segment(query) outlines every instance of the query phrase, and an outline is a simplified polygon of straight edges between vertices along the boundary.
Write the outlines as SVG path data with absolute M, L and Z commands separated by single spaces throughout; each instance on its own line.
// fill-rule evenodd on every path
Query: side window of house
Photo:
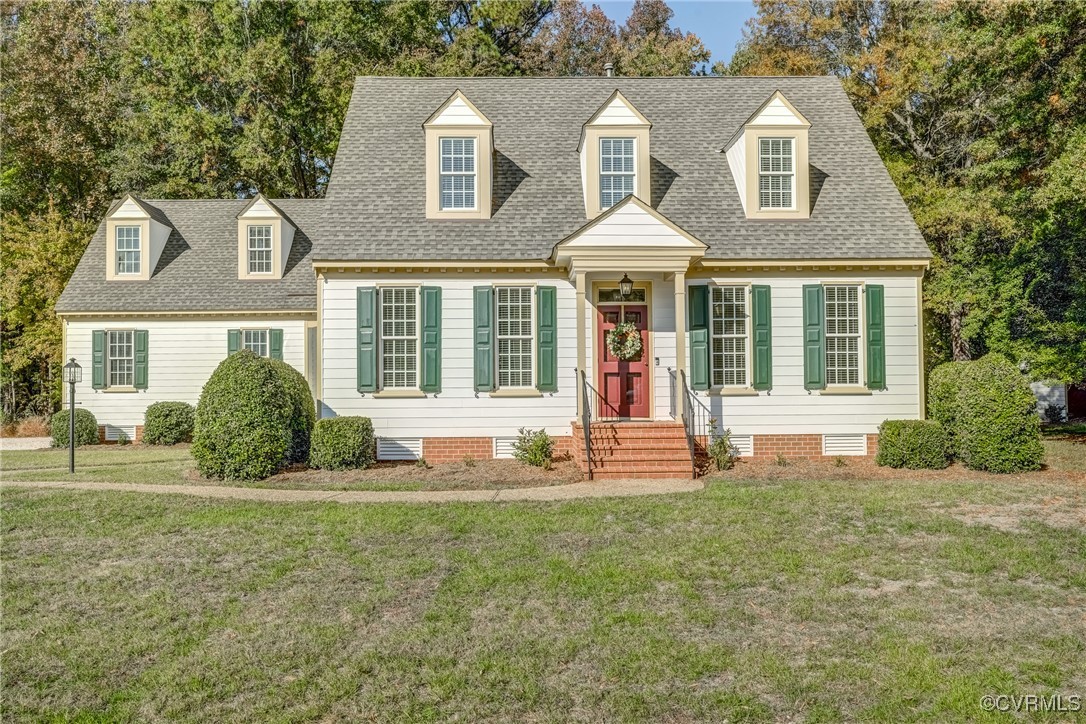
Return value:
M 748 333 L 747 288 L 743 286 L 726 287 L 713 285 L 710 289 L 711 299 L 711 363 L 712 385 L 716 387 L 748 385 Z
M 634 193 L 635 179 L 634 138 L 600 138 L 600 205 L 603 210 L 610 208 L 626 197 Z
M 97 390 L 115 388 L 122 390 L 131 389 L 146 389 L 148 385 L 148 332 L 144 330 L 93 330 L 92 335 L 92 387 Z
M 497 388 L 531 388 L 534 384 L 534 328 L 533 305 L 534 289 L 530 287 L 496 287 L 497 357 Z
M 141 270 L 141 251 L 140 240 L 141 226 L 116 226 L 115 233 L 117 274 L 139 274 Z
M 269 356 L 269 330 L 242 330 L 242 348 L 251 351 L 259 356 L 264 357 Z
M 109 331 L 107 351 L 108 387 L 134 387 L 135 362 L 134 335 L 133 331 Z
M 382 287 L 380 291 L 379 313 L 380 317 L 380 348 L 381 386 L 387 389 L 415 389 L 419 388 L 418 369 L 418 347 L 419 343 L 418 324 L 418 289 L 410 287 Z
M 860 287 L 856 285 L 827 285 L 825 289 L 825 313 L 826 347 L 825 360 L 827 385 L 859 385 L 861 381 L 861 342 Z
M 792 209 L 794 205 L 793 191 L 794 183 L 793 138 L 759 138 L 759 205 L 761 209 Z
M 271 225 L 250 225 L 247 232 L 248 240 L 248 270 L 249 274 L 272 273 L 273 269 L 273 252 L 272 229 Z
M 475 138 L 440 138 L 440 209 L 445 210 L 474 210 L 476 206 L 476 171 Z

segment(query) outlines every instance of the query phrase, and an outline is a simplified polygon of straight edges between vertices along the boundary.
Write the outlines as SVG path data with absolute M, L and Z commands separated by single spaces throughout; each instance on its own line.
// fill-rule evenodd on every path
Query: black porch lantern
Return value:
M 624 273 L 623 277 L 619 282 L 619 291 L 623 299 L 628 299 L 631 297 L 633 290 L 633 281 Z

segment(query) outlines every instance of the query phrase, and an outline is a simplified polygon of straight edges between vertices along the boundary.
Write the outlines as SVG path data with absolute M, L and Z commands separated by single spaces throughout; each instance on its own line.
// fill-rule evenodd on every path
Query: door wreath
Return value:
M 642 350 L 642 343 L 640 333 L 634 323 L 627 321 L 616 325 L 614 329 L 608 332 L 606 342 L 610 354 L 617 359 L 625 361 L 635 360 L 640 357 Z

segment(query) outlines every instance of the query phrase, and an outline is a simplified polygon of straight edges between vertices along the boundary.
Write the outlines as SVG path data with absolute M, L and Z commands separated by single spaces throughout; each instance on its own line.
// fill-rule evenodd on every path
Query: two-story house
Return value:
M 544 428 L 583 460 L 585 430 L 577 424 L 589 415 L 594 470 L 610 476 L 690 474 L 682 422 L 718 418 L 744 456 L 873 455 L 874 434 L 882 420 L 924 415 L 921 282 L 930 252 L 841 87 L 835 78 L 372 78 L 357 79 L 326 198 L 186 201 L 122 198 L 112 206 L 57 305 L 65 330 L 65 353 L 91 368 L 77 397 L 103 423 L 103 437 L 138 436 L 146 406 L 159 400 L 197 401 L 203 385 L 222 358 L 241 348 L 288 361 L 309 379 L 321 416 L 364 415 L 373 419 L 381 459 L 423 457 L 432 462 L 509 455 L 519 427 Z

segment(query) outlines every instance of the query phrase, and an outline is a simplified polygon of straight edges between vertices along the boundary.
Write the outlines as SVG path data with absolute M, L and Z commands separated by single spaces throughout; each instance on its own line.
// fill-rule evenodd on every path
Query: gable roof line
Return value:
M 263 201 L 277 214 L 282 218 L 289 221 L 289 217 L 274 203 L 260 192 L 258 192 L 245 206 L 236 216 L 235 218 L 239 219 L 258 201 Z
M 803 126 L 810 128 L 811 124 L 807 119 L 784 95 L 778 87 L 754 112 L 753 112 L 733 134 L 718 152 L 727 152 L 734 143 L 745 131 L 747 126 L 751 125 L 754 120 L 775 98 L 779 97 L 789 110 L 791 110 L 802 122 Z
M 554 259 L 555 255 L 560 247 L 582 235 L 630 204 L 634 205 L 646 212 L 656 220 L 672 229 L 692 243 L 700 246 L 704 249 L 709 249 L 708 245 L 669 219 L 636 196 L 632 194 L 627 196 L 609 209 L 554 244 L 549 258 Z
M 422 124 L 424 128 L 429 126 L 458 98 L 462 100 L 487 126 L 493 126 L 492 121 L 480 110 L 475 105 L 458 87 Z

